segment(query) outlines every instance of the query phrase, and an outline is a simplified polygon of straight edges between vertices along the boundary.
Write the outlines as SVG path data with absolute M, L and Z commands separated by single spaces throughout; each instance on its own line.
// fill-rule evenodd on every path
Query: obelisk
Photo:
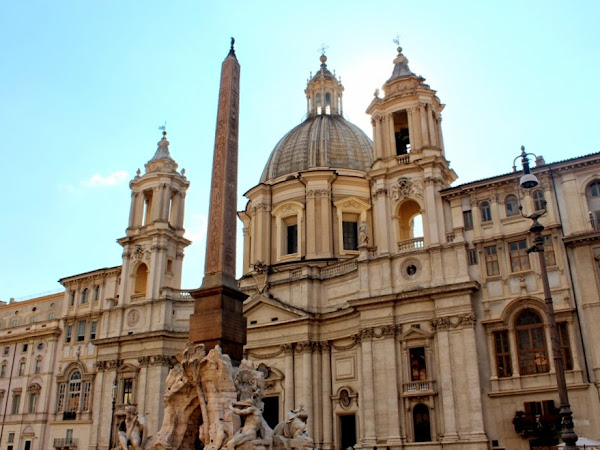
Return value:
M 243 354 L 243 346 L 246 342 L 246 320 L 243 315 L 243 302 L 247 296 L 238 290 L 235 278 L 236 258 L 237 185 L 239 110 L 239 91 L 240 69 L 234 50 L 234 39 L 232 38 L 230 51 L 222 64 L 213 163 L 204 277 L 202 286 L 191 294 L 195 300 L 193 313 L 190 317 L 189 341 L 204 343 L 207 351 L 217 345 L 235 361 L 241 361 Z

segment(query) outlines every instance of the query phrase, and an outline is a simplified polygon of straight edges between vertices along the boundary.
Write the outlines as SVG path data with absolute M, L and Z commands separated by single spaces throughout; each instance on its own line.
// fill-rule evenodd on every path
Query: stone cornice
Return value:
M 106 346 L 126 342 L 130 342 L 140 340 L 147 340 L 159 338 L 177 340 L 187 340 L 189 332 L 154 331 L 156 332 L 145 332 L 128 335 L 124 335 L 116 337 L 102 338 L 94 340 L 94 345 L 98 346 Z
M 600 242 L 600 232 L 596 231 L 590 231 L 582 233 L 573 235 L 563 238 L 563 243 L 568 247 L 576 247 L 588 245 L 593 244 Z

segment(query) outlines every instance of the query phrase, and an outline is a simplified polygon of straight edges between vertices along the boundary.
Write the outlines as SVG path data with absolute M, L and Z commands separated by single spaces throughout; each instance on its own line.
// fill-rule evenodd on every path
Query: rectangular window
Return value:
M 18 376 L 23 376 L 25 372 L 25 361 L 21 361 L 19 364 L 18 372 Z
M 11 411 L 12 414 L 18 414 L 20 405 L 20 401 L 21 395 L 19 394 L 13 394 L 13 399 Z
M 86 321 L 80 321 L 78 322 L 77 335 L 77 342 L 81 342 L 85 340 L 86 325 Z
M 475 249 L 469 249 L 468 252 L 468 259 L 469 265 L 476 265 L 478 262 L 477 254 L 477 250 Z
M 427 375 L 425 355 L 425 347 L 418 347 L 409 349 L 410 366 L 411 374 L 411 381 L 422 381 L 427 380 Z
M 554 404 L 554 400 L 546 400 L 548 401 L 536 402 L 525 402 L 524 407 L 525 413 L 528 415 L 535 416 L 557 414 L 558 411 Z
M 35 374 L 37 374 L 41 373 L 42 360 L 41 359 L 37 359 L 35 362 Z
M 342 221 L 343 235 L 343 250 L 358 250 L 358 226 L 357 222 L 350 222 Z
M 14 443 L 15 434 L 16 433 L 12 432 L 8 434 L 8 443 Z
M 132 404 L 133 402 L 133 379 L 129 378 L 125 378 L 127 379 L 123 379 L 122 386 L 122 404 Z
M 65 401 L 66 383 L 61 383 L 59 386 L 58 392 L 57 407 L 57 412 L 63 412 L 64 410 Z
M 469 210 L 467 211 L 463 211 L 463 215 L 464 227 L 465 230 L 472 230 L 473 228 L 473 217 L 472 212 L 473 211 Z
M 497 250 L 496 246 L 490 246 L 488 247 L 484 247 L 487 275 L 490 276 L 499 275 L 499 268 Z
M 0 378 L 4 378 L 6 375 L 7 366 L 6 364 L 2 364 L 2 366 L 0 368 Z
M 85 412 L 89 412 L 90 410 L 90 400 L 91 386 L 91 382 L 87 381 L 88 382 L 83 382 L 82 397 L 82 411 Z
M 95 339 L 96 337 L 97 325 L 97 321 L 93 321 L 91 322 L 90 331 L 90 339 Z
M 35 413 L 36 409 L 37 401 L 38 397 L 38 393 L 36 392 L 32 392 L 29 396 L 29 405 L 28 412 L 31 413 Z
M 69 343 L 71 342 L 72 332 L 72 324 L 70 324 L 66 326 L 65 341 L 67 343 Z
M 286 236 L 286 254 L 293 254 L 298 253 L 298 228 L 297 224 L 287 226 L 286 231 L 287 235 Z
M 23 344 L 22 347 L 22 352 L 27 352 L 28 348 L 28 344 Z
M 4 346 L 3 352 L 3 356 L 5 356 L 9 355 L 9 348 L 7 345 L 5 348 Z
M 553 246 L 552 235 L 546 235 L 542 238 L 544 238 L 544 253 L 545 261 L 547 266 L 552 266 L 556 265 L 556 261 L 555 254 Z
M 557 326 L 559 337 L 560 348 L 563 360 L 563 365 L 565 370 L 573 370 L 573 365 L 572 356 L 570 346 L 568 331 L 566 322 L 558 322 Z
M 512 376 L 512 371 L 508 333 L 507 329 L 502 331 L 494 332 L 495 349 L 497 370 L 497 377 L 508 377 Z
M 509 243 L 510 256 L 511 266 L 511 272 L 517 272 L 522 271 L 530 269 L 529 255 L 527 252 L 527 240 L 521 240 L 519 241 Z

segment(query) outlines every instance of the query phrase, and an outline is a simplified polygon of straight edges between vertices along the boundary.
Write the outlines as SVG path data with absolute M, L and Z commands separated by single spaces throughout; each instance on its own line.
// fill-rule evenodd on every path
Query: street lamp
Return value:
M 115 409 L 117 390 L 118 389 L 117 380 L 115 376 L 112 387 L 112 409 L 110 429 L 109 438 L 109 450 L 112 450 L 113 446 L 113 433 L 114 423 Z
M 542 210 L 526 216 L 523 212 L 523 208 L 519 199 L 519 209 L 522 216 L 532 220 L 529 230 L 532 234 L 534 243 L 526 252 L 538 252 L 546 311 L 550 327 L 551 341 L 560 405 L 560 414 L 562 426 L 562 433 L 561 437 L 565 445 L 565 450 L 575 450 L 578 437 L 574 430 L 574 426 L 572 418 L 572 412 L 569 402 L 562 355 L 549 283 L 544 251 L 544 239 L 542 235 L 544 227 L 538 220 L 546 211 L 546 204 L 544 200 Z M 521 158 L 523 174 L 519 180 L 520 188 L 531 190 L 540 184 L 536 176 L 531 173 L 528 156 L 537 156 L 532 153 L 526 153 L 523 145 L 520 154 L 513 160 L 513 171 L 516 172 L 516 160 Z

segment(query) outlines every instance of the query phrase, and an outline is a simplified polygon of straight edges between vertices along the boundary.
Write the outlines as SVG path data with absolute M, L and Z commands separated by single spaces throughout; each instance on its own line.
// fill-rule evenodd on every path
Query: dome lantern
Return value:
M 320 57 L 321 64 L 319 69 L 313 77 L 309 80 L 305 91 L 307 99 L 307 112 L 309 116 L 320 115 L 341 115 L 343 111 L 342 106 L 342 93 L 344 89 L 340 81 L 329 70 L 326 63 L 327 59 L 323 51 Z

